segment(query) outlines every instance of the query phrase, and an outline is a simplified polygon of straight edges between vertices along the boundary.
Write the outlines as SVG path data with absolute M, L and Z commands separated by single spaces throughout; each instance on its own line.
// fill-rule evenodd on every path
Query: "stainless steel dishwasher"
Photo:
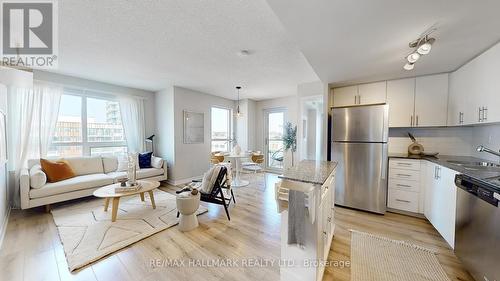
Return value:
M 471 275 L 478 281 L 500 281 L 500 210 L 499 206 L 500 194 L 500 190 L 496 186 L 496 181 L 500 182 L 497 178 L 484 181 L 479 181 L 464 175 L 456 175 L 455 182 L 458 188 L 457 193 L 456 225 L 455 248 L 456 254 L 463 263 Z

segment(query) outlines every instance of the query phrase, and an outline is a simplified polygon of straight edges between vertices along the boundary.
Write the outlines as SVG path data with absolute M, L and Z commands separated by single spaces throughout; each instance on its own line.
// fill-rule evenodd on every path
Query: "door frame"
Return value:
M 288 113 L 288 109 L 285 107 L 277 107 L 273 108 L 268 108 L 263 110 L 263 119 L 264 123 L 263 130 L 263 152 L 265 156 L 264 167 L 266 171 L 281 173 L 283 169 L 275 168 L 273 168 L 269 166 L 268 155 L 268 146 L 269 124 L 269 114 L 282 112 L 283 114 L 283 119 L 284 125 L 287 121 Z M 283 167 L 284 167 L 285 161 L 284 159 L 283 163 Z

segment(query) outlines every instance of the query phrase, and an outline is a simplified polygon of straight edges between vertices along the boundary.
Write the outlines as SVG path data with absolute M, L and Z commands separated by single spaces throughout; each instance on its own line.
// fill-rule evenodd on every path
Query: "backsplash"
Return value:
M 412 133 L 419 143 L 423 145 L 426 152 L 438 152 L 443 155 L 471 156 L 472 150 L 472 127 L 450 127 L 446 128 L 394 128 L 389 130 L 389 153 L 407 153 L 408 145 L 412 143 L 407 134 L 408 132 Z
M 473 127 L 472 136 L 471 134 L 473 148 L 472 155 L 480 158 L 487 159 L 493 161 L 499 161 L 500 158 L 490 154 L 482 152 L 478 152 L 474 149 L 479 145 L 483 145 L 496 151 L 499 151 L 500 147 L 500 124 L 496 124 L 494 125 L 486 125 L 475 127 Z
M 476 151 L 476 146 L 483 145 L 497 151 L 500 149 L 500 124 L 486 125 L 468 127 L 427 128 L 391 128 L 389 131 L 389 153 L 407 153 L 407 148 L 411 141 L 407 134 L 409 132 L 413 134 L 418 142 L 422 144 L 427 152 L 438 152 L 443 155 L 472 156 L 493 161 L 499 161 L 499 157 L 485 153 L 480 153 Z

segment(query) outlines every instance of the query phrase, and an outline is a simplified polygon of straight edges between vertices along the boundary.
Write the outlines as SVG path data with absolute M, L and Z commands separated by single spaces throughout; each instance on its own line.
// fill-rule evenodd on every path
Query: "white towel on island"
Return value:
M 291 245 L 296 244 L 300 247 L 304 247 L 305 243 L 305 235 L 306 211 L 305 202 L 306 198 L 304 193 L 300 191 L 290 190 L 289 193 L 288 216 L 288 244 Z

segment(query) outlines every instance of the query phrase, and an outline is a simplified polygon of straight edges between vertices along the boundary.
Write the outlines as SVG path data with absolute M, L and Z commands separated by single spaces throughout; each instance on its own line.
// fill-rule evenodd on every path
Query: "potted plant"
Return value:
M 291 122 L 286 122 L 285 125 L 283 139 L 282 137 L 284 147 L 284 151 L 291 151 L 291 165 L 294 166 L 294 153 L 296 152 L 297 148 L 297 137 L 296 139 L 297 133 L 297 126 L 293 126 Z

